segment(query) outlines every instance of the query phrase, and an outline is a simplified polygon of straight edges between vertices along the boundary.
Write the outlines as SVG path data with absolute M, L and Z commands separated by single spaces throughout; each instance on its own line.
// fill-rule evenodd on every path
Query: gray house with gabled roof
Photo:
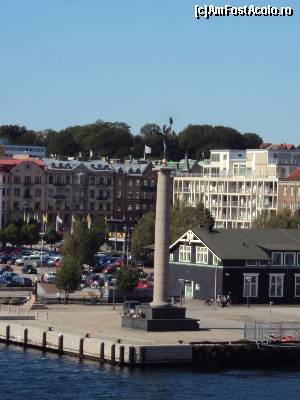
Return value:
M 204 228 L 193 228 L 185 233 L 174 243 L 170 247 L 170 296 L 179 294 L 179 279 L 184 279 L 184 295 L 188 298 L 209 299 L 214 298 L 219 294 L 230 294 L 234 304 L 245 303 L 249 300 L 253 303 L 267 303 L 271 301 L 277 303 L 300 303 L 300 230 L 276 229 L 215 229 L 211 231 Z

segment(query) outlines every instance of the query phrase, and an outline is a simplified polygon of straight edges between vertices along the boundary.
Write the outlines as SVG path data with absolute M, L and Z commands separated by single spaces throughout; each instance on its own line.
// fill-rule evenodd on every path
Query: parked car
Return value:
M 37 269 L 31 266 L 23 266 L 21 270 L 22 273 L 25 274 L 37 274 Z
M 0 271 L 2 271 L 2 273 L 5 271 L 13 272 L 13 268 L 9 265 L 5 265 L 4 267 L 3 265 Z
M 12 256 L 7 254 L 2 254 L 0 257 L 0 263 L 5 263 L 9 262 L 12 258 Z
M 153 284 L 147 280 L 145 279 L 140 279 L 137 284 L 136 287 L 137 288 L 142 289 L 146 289 L 144 288 L 148 289 L 153 288 Z
M 32 287 L 33 285 L 31 278 L 25 277 L 16 276 L 12 278 L 11 286 L 24 287 Z
M 103 269 L 102 273 L 107 274 L 113 274 L 117 269 L 121 268 L 121 265 L 119 264 L 110 264 L 104 269 Z
M 56 262 L 59 261 L 59 262 L 61 261 L 61 257 L 59 256 L 53 256 L 49 258 L 47 262 L 47 263 L 49 267 L 52 266 L 56 266 Z
M 14 278 L 8 275 L 4 275 L 3 277 L 3 273 L 0 277 L 0 286 L 9 287 L 9 286 L 13 286 L 12 283 L 13 279 Z
M 49 272 L 45 274 L 44 277 L 44 282 L 50 283 L 54 283 L 55 281 L 56 272 Z
M 99 286 L 103 286 L 104 282 L 104 281 L 99 275 L 93 274 L 94 275 L 90 275 L 85 278 L 86 286 L 92 287 Z

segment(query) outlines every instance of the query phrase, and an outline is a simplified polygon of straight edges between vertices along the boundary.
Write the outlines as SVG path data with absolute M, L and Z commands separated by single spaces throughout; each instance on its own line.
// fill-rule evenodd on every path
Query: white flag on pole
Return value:
M 63 220 L 59 217 L 59 213 L 56 218 L 56 229 L 57 233 L 59 230 L 59 225 L 63 223 Z
M 145 145 L 145 149 L 144 150 L 145 154 L 151 154 L 152 150 L 151 147 Z

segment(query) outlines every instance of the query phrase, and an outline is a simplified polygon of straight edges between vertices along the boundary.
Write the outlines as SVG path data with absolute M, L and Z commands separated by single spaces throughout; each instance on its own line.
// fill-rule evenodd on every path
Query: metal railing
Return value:
M 257 342 L 265 342 L 280 341 L 287 337 L 291 337 L 295 341 L 300 341 L 300 322 L 292 322 L 272 323 L 270 324 L 253 322 L 255 323 L 245 322 L 244 327 L 244 339 Z

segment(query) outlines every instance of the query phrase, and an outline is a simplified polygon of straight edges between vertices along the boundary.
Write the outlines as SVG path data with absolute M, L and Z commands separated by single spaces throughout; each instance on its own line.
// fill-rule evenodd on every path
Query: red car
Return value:
M 145 279 L 142 279 L 138 281 L 136 288 L 143 289 L 141 288 L 145 288 L 149 289 L 153 288 L 153 284 L 152 283 Z

